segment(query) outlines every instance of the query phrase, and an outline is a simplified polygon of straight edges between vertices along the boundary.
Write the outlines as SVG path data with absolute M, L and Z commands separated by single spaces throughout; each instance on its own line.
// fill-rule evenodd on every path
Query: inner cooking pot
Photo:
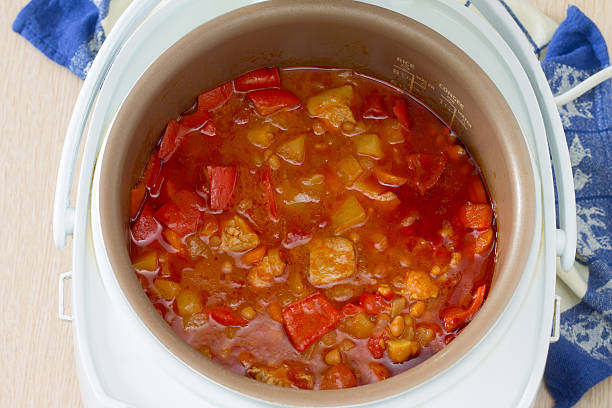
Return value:
M 258 399 L 284 405 L 315 406 L 335 406 L 361 404 L 383 399 L 406 391 L 433 378 L 465 356 L 495 325 L 511 298 L 520 280 L 533 245 L 536 219 L 534 175 L 527 146 L 515 117 L 495 85 L 472 60 L 448 40 L 415 20 L 379 7 L 345 0 L 330 2 L 324 0 L 294 1 L 272 0 L 236 10 L 205 23 L 173 45 L 149 67 L 133 88 L 121 107 L 110 130 L 99 165 L 99 216 L 104 248 L 116 278 L 127 300 L 142 322 L 167 350 L 199 373 L 222 386 Z M 129 191 L 168 121 L 192 106 L 197 95 L 252 69 L 267 66 L 313 66 L 347 67 L 393 83 L 425 102 L 459 135 L 481 168 L 496 210 L 497 235 L 497 262 L 489 296 L 473 321 L 445 348 L 421 364 L 382 382 L 350 389 L 323 391 L 292 390 L 263 384 L 234 373 L 208 359 L 181 339 L 159 315 L 145 294 L 132 267 L 128 251 L 129 227 Z

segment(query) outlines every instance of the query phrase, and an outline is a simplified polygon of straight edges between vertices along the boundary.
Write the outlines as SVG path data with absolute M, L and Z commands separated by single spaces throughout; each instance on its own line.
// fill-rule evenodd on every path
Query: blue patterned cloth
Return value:
M 569 407 L 575 404 L 588 389 L 612 373 L 612 250 L 610 239 L 612 212 L 612 94 L 609 80 L 577 99 L 559 109 L 566 133 L 573 170 L 577 205 L 578 242 L 578 261 L 589 266 L 588 292 L 577 305 L 561 314 L 561 339 L 550 347 L 545 376 L 546 385 L 560 407 Z M 85 77 L 93 59 L 105 38 L 102 22 L 108 14 L 110 0 L 32 0 L 19 14 L 13 25 L 13 30 L 22 35 L 50 58 L 69 69 L 81 78 Z M 566 19 L 558 28 L 549 44 L 550 34 L 554 29 L 554 23 L 541 14 L 526 0 L 499 0 L 512 16 L 528 38 L 538 56 L 548 47 L 542 67 L 555 94 L 563 92 L 609 64 L 606 44 L 597 27 L 575 7 L 569 7 Z M 469 8 L 471 1 L 465 3 Z
M 561 315 L 561 339 L 556 343 L 551 345 L 546 367 L 545 378 L 548 389 L 555 399 L 557 407 L 571 407 L 595 384 L 612 374 L 612 246 L 610 241 L 612 221 L 612 89 L 609 79 L 582 96 L 559 109 L 564 127 L 573 171 L 576 194 L 578 235 L 577 250 L 577 261 L 589 266 L 588 290 L 581 302 Z M 558 28 L 549 45 L 542 66 L 554 94 L 564 92 L 610 64 L 606 44 L 598 28 L 578 8 L 571 6 L 567 12 L 567 18 Z
M 33 0 L 20 12 L 13 24 L 13 30 L 23 36 L 46 55 L 59 64 L 66 67 L 83 80 L 94 58 L 106 37 L 101 23 L 108 13 L 109 0 Z

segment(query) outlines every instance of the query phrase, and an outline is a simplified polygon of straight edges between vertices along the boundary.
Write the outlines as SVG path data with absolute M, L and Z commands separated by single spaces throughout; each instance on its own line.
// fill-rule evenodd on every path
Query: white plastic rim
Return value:
M 498 60 L 505 61 L 508 75 L 520 83 L 528 79 L 507 46 L 502 42 L 500 37 L 479 19 L 479 17 L 451 2 L 450 4 L 436 3 L 434 10 L 447 15 L 457 15 L 457 19 L 465 20 L 473 26 L 472 37 L 463 41 L 481 40 L 486 44 L 482 46 L 488 48 L 498 56 Z M 87 141 L 85 155 L 79 185 L 79 191 L 76 216 L 77 226 L 75 234 L 74 257 L 73 261 L 75 265 L 79 263 L 78 257 L 83 255 L 86 238 L 86 230 L 87 212 L 89 208 L 89 198 L 88 194 L 99 140 L 101 133 L 91 133 Z M 127 302 L 116 282 L 108 261 L 104 256 L 104 248 L 96 248 L 100 273 L 110 297 L 114 304 L 116 304 L 133 319 L 135 324 L 142 324 Z M 100 93 L 100 101 L 110 98 L 116 90 L 112 88 L 124 72 L 128 72 L 134 81 L 138 76 L 126 61 L 118 58 L 116 65 L 112 67 L 108 79 Z M 134 42 L 138 36 L 143 43 L 147 42 L 143 38 L 154 37 L 155 24 L 161 24 L 165 16 L 170 15 L 172 10 L 177 10 L 180 5 L 189 2 L 185 1 L 176 1 L 164 7 L 164 13 L 158 13 L 150 17 L 146 24 L 142 25 L 133 37 Z M 511 316 L 519 306 L 521 296 L 525 296 L 529 279 L 528 275 L 521 282 L 513 300 L 504 317 L 493 330 L 502 333 L 511 320 Z M 532 134 L 542 130 L 541 118 L 531 89 L 527 89 L 522 92 L 523 102 L 527 101 L 533 109 L 529 110 L 530 120 L 523 119 L 522 123 L 530 123 L 533 127 L 527 131 Z M 114 114 L 113 108 L 103 107 L 99 101 L 96 110 L 92 116 L 92 124 L 97 124 L 99 129 L 107 128 L 110 120 Z M 417 4 L 414 0 L 405 2 L 393 3 L 393 7 L 387 6 L 397 11 L 405 13 L 418 20 L 419 11 L 413 7 Z M 94 231 L 94 242 L 101 242 L 99 232 L 99 220 L 96 220 L 98 191 L 94 185 L 92 201 L 92 224 Z M 250 2 L 235 1 L 230 4 L 217 5 L 213 6 L 225 8 L 214 10 L 218 14 Z M 465 368 L 477 363 L 476 359 L 471 359 L 470 364 L 463 361 L 451 370 L 455 372 L 456 381 L 459 377 L 456 373 L 465 372 Z M 542 149 L 540 143 L 529 141 L 530 151 L 536 151 L 538 158 L 542 158 Z M 539 248 L 534 247 L 530 253 L 528 268 L 533 268 Z M 533 230 L 537 238 L 535 242 L 541 242 L 541 218 Z M 177 361 L 171 356 L 164 356 L 168 363 L 176 365 Z M 88 352 L 84 349 L 88 345 L 80 343 L 81 357 Z M 443 31 L 452 32 L 450 28 L 446 30 L 432 27 L 448 38 Z M 496 69 L 491 68 L 487 69 L 487 62 L 481 64 L 487 73 Z M 76 304 L 75 319 L 79 320 L 79 308 Z M 162 52 L 168 45 L 157 45 Z M 89 374 L 87 381 L 92 380 L 95 372 Z M 75 336 L 79 337 L 77 326 L 75 324 Z M 127 51 L 128 43 L 125 48 L 127 53 L 136 51 L 132 50 Z M 545 200 L 550 208 L 550 198 Z M 371 3 L 380 4 L 384 2 L 374 1 Z M 100 384 L 100 393 L 104 393 L 103 389 Z M 425 401 L 426 397 L 421 394 L 421 399 Z M 160 350 L 160 355 L 164 355 L 164 350 Z M 546 274 L 551 270 L 547 266 Z M 536 204 L 541 208 L 541 201 Z M 470 360 L 469 355 L 463 360 Z M 497 61 L 489 61 L 491 65 Z M 538 167 L 534 162 L 534 169 Z M 541 336 L 547 340 L 548 336 Z M 544 324 L 543 330 L 547 329 Z M 162 348 L 158 343 L 157 347 Z M 544 161 L 544 166 L 548 162 Z M 447 377 L 446 372 L 443 376 Z

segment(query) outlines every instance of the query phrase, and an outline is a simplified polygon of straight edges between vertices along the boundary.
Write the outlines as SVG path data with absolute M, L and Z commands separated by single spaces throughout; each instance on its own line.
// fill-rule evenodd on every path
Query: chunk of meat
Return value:
M 231 218 L 226 220 L 222 223 L 221 242 L 221 249 L 225 251 L 242 252 L 254 248 L 259 245 L 260 241 L 259 237 L 252 229 L 244 218 L 235 215 Z
M 306 105 L 308 112 L 311 116 L 327 120 L 332 126 L 337 128 L 345 122 L 356 123 L 350 107 L 354 92 L 352 85 L 345 85 L 343 86 L 323 91 L 309 98 Z
M 262 288 L 270 286 L 273 282 L 274 278 L 280 276 L 284 271 L 286 264 L 280 257 L 280 253 L 278 249 L 271 249 L 263 259 L 248 272 L 247 279 L 248 284 L 255 288 Z
M 409 181 L 423 194 L 436 185 L 440 178 L 446 167 L 446 160 L 443 154 L 436 155 L 421 153 L 409 155 L 406 160 L 409 171 Z
M 410 300 L 424 300 L 438 297 L 439 293 L 439 288 L 431 277 L 427 273 L 420 271 L 409 271 L 406 276 L 406 283 L 405 294 L 407 294 Z
M 320 388 L 324 390 L 331 389 L 340 389 L 354 387 L 358 385 L 357 379 L 351 369 L 347 365 L 340 363 L 331 367 L 324 372 Z
M 310 252 L 309 277 L 311 283 L 315 286 L 330 284 L 350 277 L 355 273 L 356 267 L 355 252 L 351 241 L 341 237 L 329 237 L 322 239 L 316 239 L 310 242 L 309 247 Z
M 267 367 L 259 365 L 253 365 L 247 368 L 246 372 L 247 376 L 264 383 L 289 388 L 312 389 L 314 385 L 314 380 L 313 375 L 307 372 L 306 369 L 299 367 L 293 367 L 285 363 L 277 367 Z

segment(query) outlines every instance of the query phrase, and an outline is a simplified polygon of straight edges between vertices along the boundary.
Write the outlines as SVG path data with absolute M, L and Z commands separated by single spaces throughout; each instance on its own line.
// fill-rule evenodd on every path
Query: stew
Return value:
M 191 110 L 169 121 L 130 195 L 130 254 L 136 274 L 155 308 L 174 330 L 201 353 L 232 370 L 262 382 L 287 387 L 310 389 L 344 388 L 379 381 L 405 371 L 442 349 L 468 324 L 484 303 L 494 270 L 496 233 L 493 208 L 478 167 L 455 134 L 422 103 L 390 84 L 349 70 L 302 67 L 294 68 L 265 68 L 252 71 L 200 95 Z

